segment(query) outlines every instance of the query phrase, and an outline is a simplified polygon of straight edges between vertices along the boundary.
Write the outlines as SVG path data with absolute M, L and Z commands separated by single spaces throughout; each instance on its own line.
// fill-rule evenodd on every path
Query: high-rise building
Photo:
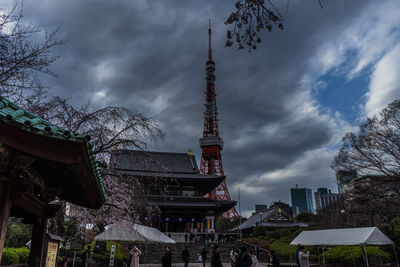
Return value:
M 331 191 L 326 188 L 318 188 L 314 195 L 316 205 L 316 209 L 317 213 L 324 209 L 330 208 L 332 209 L 336 209 L 340 208 L 340 203 L 341 195 L 336 193 L 332 193 Z
M 295 188 L 291 188 L 291 198 L 293 213 L 294 217 L 302 213 L 314 213 L 314 207 L 313 202 L 312 193 L 311 189 L 305 188 L 299 188 L 297 184 Z
M 357 179 L 358 175 L 357 176 L 357 171 L 349 171 L 341 170 L 336 173 L 336 177 L 338 186 L 338 190 L 339 194 L 344 194 L 349 187 L 349 184 L 356 179 Z

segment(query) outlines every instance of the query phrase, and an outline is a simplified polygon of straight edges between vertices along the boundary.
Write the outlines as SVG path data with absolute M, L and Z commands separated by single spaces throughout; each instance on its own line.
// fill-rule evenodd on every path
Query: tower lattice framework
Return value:
M 200 166 L 200 171 L 202 174 L 215 175 L 219 175 L 223 176 L 224 174 L 221 156 L 221 151 L 223 148 L 223 139 L 219 136 L 218 123 L 218 114 L 216 102 L 215 83 L 214 85 L 215 77 L 214 73 L 215 71 L 215 63 L 212 59 L 211 38 L 211 25 L 209 25 L 208 33 L 209 35 L 209 42 L 208 59 L 206 63 L 206 79 L 207 83 L 206 92 L 206 100 L 204 116 L 204 124 L 203 137 L 199 140 L 202 151 Z M 225 180 L 205 197 L 218 200 L 231 200 L 230 195 Z M 226 217 L 234 217 L 238 216 L 237 210 L 234 208 L 222 214 Z

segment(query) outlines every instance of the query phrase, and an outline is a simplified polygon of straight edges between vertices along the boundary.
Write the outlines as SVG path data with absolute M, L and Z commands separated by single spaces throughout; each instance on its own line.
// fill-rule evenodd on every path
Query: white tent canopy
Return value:
M 137 224 L 120 222 L 112 225 L 106 230 L 93 238 L 97 241 L 107 241 L 130 242 L 137 242 L 156 243 L 173 244 L 176 242 L 155 228 L 145 226 Z
M 367 227 L 363 228 L 356 228 L 336 229 L 322 230 L 304 231 L 299 234 L 289 245 L 299 245 L 297 244 L 306 245 L 333 246 L 348 245 L 346 246 L 367 245 L 392 245 L 393 243 L 390 239 L 383 234 L 377 227 Z

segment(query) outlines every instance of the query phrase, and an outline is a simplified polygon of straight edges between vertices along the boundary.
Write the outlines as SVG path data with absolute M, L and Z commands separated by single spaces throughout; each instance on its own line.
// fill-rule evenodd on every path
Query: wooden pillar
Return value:
M 9 200 L 10 192 L 9 184 L 0 182 L 0 261 L 1 263 L 3 249 L 6 236 L 8 221 L 12 202 Z
M 31 252 L 30 250 L 29 266 L 32 267 L 40 267 L 42 266 L 44 246 L 45 244 L 45 239 L 47 224 L 47 213 L 45 208 L 41 217 L 37 217 L 37 218 L 33 224 L 32 233 Z

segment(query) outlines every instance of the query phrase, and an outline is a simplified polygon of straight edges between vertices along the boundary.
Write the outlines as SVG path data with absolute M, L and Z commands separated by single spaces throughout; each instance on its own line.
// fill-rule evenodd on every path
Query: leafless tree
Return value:
M 38 78 L 41 74 L 57 76 L 50 68 L 51 64 L 58 58 L 51 53 L 54 47 L 63 43 L 56 38 L 57 30 L 49 32 L 45 29 L 34 27 L 25 21 L 22 14 L 23 3 L 16 0 L 9 10 L 0 7 L 0 94 L 8 98 L 15 103 L 33 113 L 74 134 L 86 135 L 94 145 L 95 152 L 103 175 L 106 193 L 110 196 L 108 201 L 99 212 L 78 207 L 73 207 L 80 212 L 76 214 L 79 221 L 83 225 L 91 219 L 96 218 L 99 222 L 111 218 L 115 220 L 116 216 L 126 220 L 137 220 L 139 216 L 145 214 L 149 216 L 157 210 L 146 202 L 141 185 L 134 179 L 129 179 L 116 173 L 106 172 L 109 155 L 113 149 L 146 149 L 146 144 L 150 141 L 163 139 L 164 135 L 155 121 L 141 114 L 135 114 L 126 108 L 113 106 L 96 109 L 88 103 L 79 107 L 72 106 L 67 99 L 58 96 L 54 97 L 49 97 L 44 86 L 40 82 Z M 59 201 L 62 207 L 57 217 L 53 219 L 51 225 L 56 232 L 62 232 L 66 203 Z
M 141 114 L 133 113 L 127 108 L 114 106 L 97 109 L 93 108 L 89 102 L 77 108 L 70 104 L 67 99 L 57 96 L 36 106 L 32 106 L 28 109 L 33 113 L 75 134 L 88 135 L 95 148 L 95 154 L 104 161 L 107 161 L 109 153 L 114 149 L 146 149 L 147 141 L 156 141 L 164 138 L 164 134 L 155 121 Z
M 155 121 L 140 114 L 136 114 L 123 107 L 107 107 L 99 109 L 95 109 L 88 103 L 78 108 L 68 103 L 66 99 L 59 97 L 54 97 L 37 105 L 32 105 L 29 109 L 32 113 L 36 114 L 60 127 L 75 134 L 86 135 L 94 145 L 94 152 L 99 163 L 108 200 L 99 210 L 92 210 L 72 205 L 73 215 L 81 225 L 80 231 L 83 235 L 84 226 L 94 220 L 102 223 L 98 225 L 104 225 L 122 220 L 132 222 L 136 222 L 145 217 L 150 218 L 158 212 L 157 207 L 150 205 L 145 196 L 145 190 L 139 180 L 134 177 L 129 177 L 122 175 L 117 171 L 107 167 L 111 152 L 116 149 L 133 149 L 146 150 L 148 140 L 162 140 L 165 136 Z M 58 224 L 64 220 L 56 217 L 52 222 Z M 60 212 L 57 217 L 64 217 L 64 213 Z M 63 229 L 59 225 L 53 229 Z M 60 201 L 64 208 L 66 204 Z
M 230 48 L 235 41 L 238 45 L 238 49 L 242 49 L 247 48 L 249 52 L 256 49 L 261 41 L 260 33 L 264 30 L 271 31 L 275 27 L 281 30 L 284 30 L 284 24 L 285 19 L 282 10 L 279 10 L 273 2 L 273 0 L 239 0 L 235 2 L 235 9 L 229 16 L 225 22 L 226 25 L 232 25 L 232 29 L 227 30 L 227 40 L 225 46 Z M 289 7 L 289 0 L 280 0 L 276 2 L 286 2 L 285 14 Z M 321 0 L 316 0 L 322 9 L 323 6 Z
M 239 49 L 244 49 L 246 46 L 250 51 L 257 48 L 257 44 L 261 42 L 261 37 L 259 36 L 259 32 L 264 29 L 271 31 L 275 25 L 280 29 L 283 29 L 283 22 L 284 18 L 270 0 L 265 1 L 263 0 L 240 0 L 235 2 L 235 11 L 231 13 L 225 23 L 227 25 L 233 25 L 233 30 L 227 30 L 227 37 L 226 46 L 232 46 L 235 40 Z
M 358 134 L 352 133 L 347 133 L 343 138 L 343 144 L 339 152 L 334 161 L 333 168 L 337 171 L 343 170 L 348 171 L 356 171 L 359 176 L 372 175 L 378 175 L 377 178 L 381 176 L 389 180 L 400 183 L 400 100 L 396 100 L 390 104 L 379 115 L 372 118 L 368 118 L 367 121 L 360 126 L 360 130 Z
M 0 6 L 0 94 L 7 97 L 25 107 L 42 100 L 44 88 L 38 78 L 38 74 L 56 75 L 49 68 L 52 63 L 58 58 L 51 53 L 52 48 L 64 42 L 57 40 L 56 36 L 58 29 L 51 31 L 38 27 L 34 27 L 23 18 L 22 11 L 23 6 L 21 1 L 16 0 L 8 10 Z
M 344 209 L 347 223 L 353 227 L 372 226 L 389 226 L 394 227 L 391 223 L 393 219 L 400 213 L 400 185 L 389 178 L 382 176 L 378 180 L 376 176 L 365 176 L 352 181 L 350 185 L 343 195 L 344 203 Z
M 361 125 L 358 133 L 347 133 L 343 139 L 343 144 L 333 163 L 333 167 L 337 172 L 341 171 L 356 172 L 359 177 L 349 182 L 350 186 L 345 194 L 345 204 L 347 209 L 354 214 L 353 218 L 359 221 L 355 222 L 360 225 L 386 224 L 390 225 L 390 222 L 399 211 L 400 197 L 400 100 L 396 100 L 387 106 L 379 115 L 368 119 Z

